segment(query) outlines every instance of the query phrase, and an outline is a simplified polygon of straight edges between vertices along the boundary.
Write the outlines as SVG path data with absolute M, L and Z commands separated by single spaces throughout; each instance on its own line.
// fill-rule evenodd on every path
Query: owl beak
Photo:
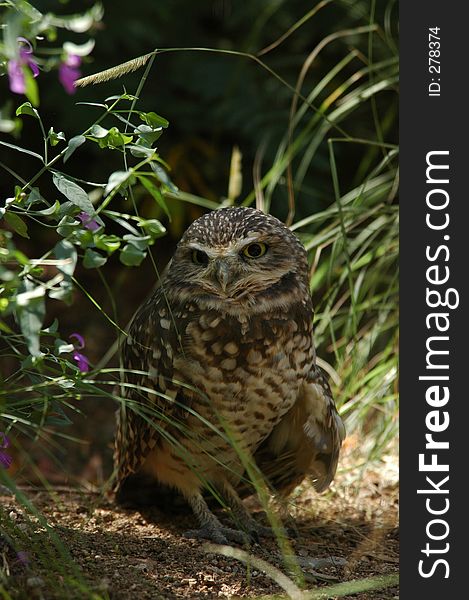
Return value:
M 226 292 L 227 284 L 230 282 L 231 276 L 230 268 L 224 260 L 217 260 L 215 266 L 215 275 L 218 282 L 223 292 Z

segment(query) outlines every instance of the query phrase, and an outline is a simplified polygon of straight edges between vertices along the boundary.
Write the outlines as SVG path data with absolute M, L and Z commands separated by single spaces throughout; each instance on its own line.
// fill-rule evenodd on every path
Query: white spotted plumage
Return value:
M 195 221 L 184 235 L 156 293 L 137 313 L 130 328 L 129 342 L 124 346 L 125 394 L 130 403 L 123 407 L 116 440 L 117 493 L 121 495 L 137 473 L 183 493 L 198 517 L 205 535 L 219 541 L 228 539 L 230 530 L 222 526 L 206 505 L 202 495 L 204 487 L 217 488 L 253 528 L 254 523 L 242 507 L 239 497 L 246 489 L 244 468 L 246 457 L 255 461 L 273 489 L 286 493 L 309 474 L 318 490 L 326 489 L 334 475 L 341 443 L 345 434 L 323 372 L 316 366 L 312 327 L 312 308 L 309 290 L 306 252 L 297 238 L 274 217 L 249 208 L 229 208 L 210 213 Z M 144 377 L 131 371 L 147 372 Z

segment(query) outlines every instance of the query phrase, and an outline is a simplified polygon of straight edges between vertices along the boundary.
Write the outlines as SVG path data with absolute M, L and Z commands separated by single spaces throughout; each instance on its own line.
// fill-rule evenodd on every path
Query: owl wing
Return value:
M 149 452 L 156 446 L 159 437 L 166 434 L 167 423 L 176 424 L 184 413 L 180 390 L 173 382 L 173 355 L 177 350 L 179 342 L 178 332 L 171 322 L 172 318 L 163 289 L 159 287 L 155 293 L 137 312 L 131 322 L 128 336 L 125 340 L 122 349 L 123 373 L 121 386 L 118 386 L 122 402 L 117 414 L 117 425 L 115 441 L 114 460 L 116 474 L 114 489 L 117 493 L 125 479 L 140 468 Z
M 310 477 L 316 490 L 320 492 L 326 490 L 335 476 L 341 444 L 345 437 L 345 427 L 336 409 L 326 374 L 323 369 L 315 365 L 310 372 L 299 394 L 297 402 L 276 426 L 254 456 L 260 469 L 275 490 L 287 496 L 306 476 Z

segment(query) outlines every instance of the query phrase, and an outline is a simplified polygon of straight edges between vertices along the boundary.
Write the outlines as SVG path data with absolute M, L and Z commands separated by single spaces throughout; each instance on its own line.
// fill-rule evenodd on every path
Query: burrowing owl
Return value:
M 124 381 L 121 388 L 125 399 L 119 417 L 115 452 L 117 493 L 132 474 L 139 473 L 182 492 L 200 522 L 199 535 L 223 543 L 240 539 L 240 531 L 223 526 L 206 504 L 202 491 L 208 488 L 222 496 L 243 528 L 255 533 L 263 530 L 247 512 L 238 495 L 246 482 L 245 462 L 252 459 L 273 489 L 286 495 L 307 476 L 311 477 L 317 490 L 325 490 L 334 477 L 340 448 L 345 432 L 324 373 L 316 364 L 312 330 L 313 309 L 309 291 L 306 252 L 299 240 L 276 218 L 250 208 L 225 208 L 202 216 L 191 225 L 182 238 L 156 292 L 136 313 L 123 348 Z

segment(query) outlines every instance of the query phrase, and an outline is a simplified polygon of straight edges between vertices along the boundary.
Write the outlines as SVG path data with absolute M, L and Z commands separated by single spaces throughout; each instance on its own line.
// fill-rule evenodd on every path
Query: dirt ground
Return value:
M 27 517 L 24 508 L 12 496 L 0 494 L 3 542 L 0 538 L 0 572 L 4 572 L 0 584 L 3 598 L 27 598 L 52 599 L 92 597 L 85 587 L 72 592 L 71 582 L 82 579 L 98 597 L 112 600 L 241 597 L 251 598 L 286 593 L 259 565 L 247 565 L 239 560 L 208 550 L 204 541 L 184 538 L 183 532 L 196 526 L 191 513 L 164 513 L 155 509 L 138 511 L 116 507 L 101 494 L 59 487 L 52 491 L 26 490 L 27 496 L 44 516 L 72 560 L 62 560 L 45 534 L 44 524 L 34 517 Z M 319 496 L 305 483 L 288 503 L 288 525 L 297 535 L 290 535 L 290 543 L 304 576 L 304 589 L 317 590 L 337 583 L 377 576 L 386 576 L 398 573 L 397 472 L 396 460 L 388 457 L 379 465 L 367 470 L 360 479 L 356 471 L 342 467 L 330 491 Z M 294 579 L 288 571 L 276 540 L 265 538 L 243 549 L 250 555 L 262 559 Z M 384 589 L 339 596 L 363 600 L 398 598 L 398 589 L 396 585 Z M 7 540 L 11 532 L 18 532 L 15 551 Z M 252 510 L 256 513 L 256 501 L 250 500 Z M 72 563 L 78 566 L 78 574 L 73 574 Z M 324 595 L 328 598 L 340 597 L 336 595 Z M 262 520 L 262 512 L 256 516 Z

